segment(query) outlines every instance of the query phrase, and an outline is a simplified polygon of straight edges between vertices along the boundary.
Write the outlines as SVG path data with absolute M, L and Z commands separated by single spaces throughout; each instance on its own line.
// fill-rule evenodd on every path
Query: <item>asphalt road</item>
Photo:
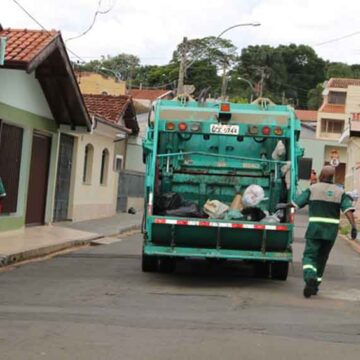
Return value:
M 360 350 L 360 257 L 354 253 L 339 239 L 334 249 L 320 294 L 310 299 L 303 299 L 300 260 L 303 244 L 302 237 L 306 220 L 300 215 L 298 223 L 294 265 L 286 282 L 253 279 L 251 268 L 227 264 L 220 267 L 211 267 L 204 263 L 180 263 L 176 274 L 145 274 L 140 271 L 141 235 L 134 235 L 109 245 L 88 248 L 42 261 L 23 265 L 0 272 L 0 360 L 71 359 L 132 359 L 242 359 L 287 359 L 359 359 Z

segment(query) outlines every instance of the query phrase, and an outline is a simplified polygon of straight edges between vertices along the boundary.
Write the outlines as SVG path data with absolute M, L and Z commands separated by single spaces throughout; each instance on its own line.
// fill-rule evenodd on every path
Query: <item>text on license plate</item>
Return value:
M 228 135 L 238 135 L 239 133 L 239 126 L 237 125 L 227 125 L 215 124 L 211 124 L 210 127 L 210 133 Z

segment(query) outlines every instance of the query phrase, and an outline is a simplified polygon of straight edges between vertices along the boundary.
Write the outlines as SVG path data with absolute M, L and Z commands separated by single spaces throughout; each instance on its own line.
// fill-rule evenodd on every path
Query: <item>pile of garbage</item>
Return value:
M 250 185 L 245 190 L 243 195 L 237 192 L 230 206 L 218 200 L 207 200 L 202 209 L 196 202 L 184 200 L 178 193 L 172 192 L 165 193 L 156 197 L 154 204 L 154 213 L 158 215 L 178 217 L 197 218 L 206 218 L 232 220 L 261 221 L 273 223 L 281 222 L 283 215 L 282 210 L 278 210 L 275 214 L 271 214 L 267 211 L 260 208 L 260 202 L 266 200 L 264 190 L 260 185 Z

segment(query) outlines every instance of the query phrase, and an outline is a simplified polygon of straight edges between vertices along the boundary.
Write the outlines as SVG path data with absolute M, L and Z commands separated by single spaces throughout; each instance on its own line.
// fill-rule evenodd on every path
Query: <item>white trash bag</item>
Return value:
M 264 200 L 265 196 L 264 190 L 261 186 L 257 185 L 254 184 L 247 187 L 244 192 L 242 199 L 242 201 L 244 208 L 249 207 L 253 207 L 257 206 L 260 202 Z
M 229 209 L 229 206 L 217 200 L 207 200 L 207 201 L 204 205 L 203 209 L 205 213 L 209 215 L 210 218 L 220 219 L 224 218 L 225 214 Z
M 284 143 L 280 140 L 279 140 L 272 154 L 272 159 L 275 160 L 280 160 L 284 158 L 286 154 L 286 149 Z

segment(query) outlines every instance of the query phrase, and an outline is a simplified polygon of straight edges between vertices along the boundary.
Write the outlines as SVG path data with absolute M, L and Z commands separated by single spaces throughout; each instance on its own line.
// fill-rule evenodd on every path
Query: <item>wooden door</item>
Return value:
M 44 224 L 47 194 L 49 166 L 51 143 L 51 138 L 42 134 L 34 133 L 33 138 L 30 171 L 27 200 L 26 221 L 26 225 L 39 225 Z

